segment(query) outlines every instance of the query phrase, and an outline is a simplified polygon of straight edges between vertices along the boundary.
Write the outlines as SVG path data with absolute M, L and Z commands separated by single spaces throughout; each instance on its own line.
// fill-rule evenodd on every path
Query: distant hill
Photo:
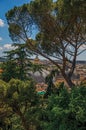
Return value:
M 86 61 L 84 60 L 80 60 L 76 61 L 76 64 L 86 64 Z
M 76 64 L 86 64 L 86 60 L 78 60 L 77 59 Z M 43 64 L 47 64 L 46 65 L 51 63 L 52 64 L 50 61 L 46 60 L 41 60 L 40 58 L 40 60 Z M 5 62 L 6 60 L 6 58 L 0 57 L 0 62 Z M 61 62 L 56 60 L 56 62 L 61 63 Z M 33 61 L 35 59 L 30 59 Z

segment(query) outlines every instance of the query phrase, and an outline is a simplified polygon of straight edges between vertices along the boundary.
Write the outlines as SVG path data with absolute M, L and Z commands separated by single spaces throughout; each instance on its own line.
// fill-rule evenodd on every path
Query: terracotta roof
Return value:
M 4 72 L 3 71 L 3 69 L 0 69 L 0 73 Z

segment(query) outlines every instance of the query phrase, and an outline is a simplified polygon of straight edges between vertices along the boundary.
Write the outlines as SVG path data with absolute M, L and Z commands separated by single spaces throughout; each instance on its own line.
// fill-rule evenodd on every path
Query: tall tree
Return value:
M 26 44 L 14 44 L 12 45 L 16 48 L 13 50 L 5 52 L 6 54 L 6 58 L 8 60 L 4 63 L 3 63 L 2 67 L 3 71 L 2 76 L 1 76 L 3 80 L 8 81 L 13 78 L 21 79 L 22 80 L 27 80 L 25 79 L 29 78 L 29 76 L 28 72 L 31 66 L 31 64 L 29 58 L 30 54 L 31 54 L 33 53 L 28 53 L 28 51 L 25 45 Z
M 1 77 L 0 78 L 5 81 L 7 82 L 11 79 L 13 78 L 17 78 L 16 64 L 14 61 L 9 60 L 9 61 L 4 62 L 1 67 L 3 70 L 2 74 L 1 72 Z
M 11 118 L 12 113 L 11 108 L 6 104 L 5 99 L 6 94 L 7 90 L 7 86 L 8 87 L 6 83 L 7 82 L 5 82 L 1 80 L 0 81 L 0 129 L 2 130 L 6 130 L 11 129 L 11 123 L 9 119 L 10 116 Z
M 39 104 L 39 98 L 35 90 L 35 86 L 33 82 L 34 81 L 25 81 L 24 83 L 24 81 L 12 79 L 13 80 L 10 80 L 5 98 L 5 102 L 7 103 L 10 108 L 11 106 L 12 112 L 13 113 L 14 113 L 18 116 L 19 116 L 20 119 L 22 123 L 21 125 L 23 126 L 24 130 L 29 130 L 31 129 L 31 125 L 36 126 L 36 121 L 37 123 L 38 118 L 36 113 L 38 113 L 38 110 L 37 110 L 39 107 L 38 108 Z
M 0 130 L 32 130 L 36 129 L 36 127 L 40 126 L 39 116 L 40 112 L 40 100 L 39 96 L 35 90 L 35 83 L 31 80 L 26 81 L 22 81 L 17 79 L 11 79 L 8 83 L 4 82 L 5 81 L 0 80 Z M 14 126 L 17 125 L 16 127 Z
M 72 81 L 72 76 L 74 72 L 76 65 L 77 56 L 79 56 L 82 52 L 86 50 L 86 34 L 85 36 L 86 28 L 85 18 L 86 8 L 86 4 L 85 0 L 69 0 L 56 0 L 58 1 L 54 2 L 51 0 L 35 0 L 29 4 L 21 6 L 22 7 L 16 7 L 8 12 L 6 15 L 7 20 L 9 25 L 9 32 L 12 39 L 13 40 L 18 42 L 18 40 L 23 40 L 27 44 L 28 48 L 29 49 L 41 55 L 49 60 L 55 65 L 58 67 L 62 75 L 70 88 L 71 87 L 75 84 Z M 34 41 L 30 39 L 30 34 L 35 31 L 33 31 L 34 26 L 39 33 L 36 36 L 36 42 L 32 42 Z M 60 61 L 62 65 L 58 64 L 58 60 Z M 52 58 L 56 58 L 56 61 Z
M 29 57 L 31 54 L 32 53 L 28 53 L 28 51 L 25 45 L 26 44 L 14 44 L 12 45 L 16 47 L 16 49 L 15 50 L 11 50 L 11 51 L 13 54 L 13 59 L 16 63 L 17 67 L 16 66 L 17 70 L 18 79 L 24 80 L 28 78 L 30 76 L 28 74 L 29 68 L 31 65 L 29 58 Z M 9 51 L 8 53 L 10 53 Z

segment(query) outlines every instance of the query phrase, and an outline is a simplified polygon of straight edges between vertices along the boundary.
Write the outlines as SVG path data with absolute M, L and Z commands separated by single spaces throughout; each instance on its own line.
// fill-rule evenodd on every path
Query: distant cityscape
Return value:
M 45 78 L 51 71 L 55 66 L 49 61 L 47 60 L 43 60 L 42 58 L 42 60 L 37 57 L 33 59 L 29 59 L 32 60 L 30 61 L 36 64 L 39 64 L 47 66 L 46 67 L 46 69 L 44 69 L 43 68 L 42 73 L 38 72 L 32 73 L 33 72 L 30 73 L 34 80 L 38 83 L 44 83 L 45 82 Z M 73 82 L 76 84 L 78 84 L 82 81 L 86 79 L 86 61 L 83 61 L 80 60 L 76 61 L 76 67 L 74 73 L 72 77 Z M 65 81 L 60 72 L 58 73 L 60 74 L 56 74 L 54 78 L 54 82 L 65 82 Z M 2 63 L 6 61 L 6 59 L 2 57 L 0 57 L 0 63 Z

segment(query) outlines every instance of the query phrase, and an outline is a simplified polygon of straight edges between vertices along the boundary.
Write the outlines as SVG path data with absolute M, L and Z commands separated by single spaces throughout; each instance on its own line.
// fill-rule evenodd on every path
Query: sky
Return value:
M 0 57 L 3 56 L 3 52 L 6 51 L 11 50 L 9 49 L 13 49 L 11 45 L 12 43 L 12 42 L 9 36 L 8 27 L 5 15 L 8 11 L 9 10 L 13 8 L 15 6 L 20 6 L 24 4 L 24 3 L 28 3 L 32 0 L 0 0 Z M 79 55 L 78 60 L 86 60 L 86 52 L 85 52 L 80 56 Z M 53 0 L 55 1 L 57 0 Z
M 12 49 L 11 44 L 12 42 L 9 36 L 8 27 L 5 15 L 8 11 L 9 10 L 13 8 L 15 6 L 20 6 L 24 4 L 25 3 L 27 3 L 31 1 L 29 0 L 0 0 L 0 57 L 4 54 L 1 52 L 6 51 L 8 51 L 6 50 Z

